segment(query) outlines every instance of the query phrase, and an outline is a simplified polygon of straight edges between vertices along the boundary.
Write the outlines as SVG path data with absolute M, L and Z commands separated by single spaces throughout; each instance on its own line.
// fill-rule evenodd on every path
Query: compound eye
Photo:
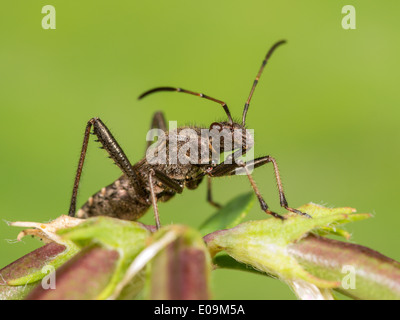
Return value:
M 216 122 L 215 122 L 211 124 L 209 129 L 210 131 L 214 130 L 218 131 L 218 132 L 222 130 L 222 125 L 220 123 Z

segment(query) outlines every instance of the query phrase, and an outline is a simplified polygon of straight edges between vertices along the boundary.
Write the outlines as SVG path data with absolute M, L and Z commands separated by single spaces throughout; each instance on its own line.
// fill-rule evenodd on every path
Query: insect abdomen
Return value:
M 103 215 L 126 220 L 136 220 L 143 216 L 149 208 L 151 204 L 150 202 L 139 201 L 139 197 L 125 176 L 123 176 L 113 183 L 103 188 L 98 192 L 89 198 L 87 202 L 78 210 L 77 217 L 82 218 L 87 218 L 95 216 Z

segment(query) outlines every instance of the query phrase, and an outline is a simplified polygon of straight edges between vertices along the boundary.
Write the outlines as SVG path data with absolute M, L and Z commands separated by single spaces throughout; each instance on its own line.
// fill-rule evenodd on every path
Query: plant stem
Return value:
M 317 236 L 311 234 L 298 242 L 288 246 L 288 252 L 310 273 L 322 279 L 341 282 L 341 286 L 335 289 L 337 291 L 345 295 L 355 299 L 364 299 L 368 300 L 383 299 L 400 299 L 400 263 L 364 246 L 358 245 Z M 237 269 L 254 272 L 263 273 L 236 261 L 232 258 L 225 254 L 219 254 L 214 259 L 215 267 L 222 268 Z

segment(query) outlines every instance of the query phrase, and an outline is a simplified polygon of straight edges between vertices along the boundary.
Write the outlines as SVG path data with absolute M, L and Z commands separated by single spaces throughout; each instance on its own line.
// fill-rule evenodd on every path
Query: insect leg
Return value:
M 222 206 L 219 204 L 213 201 L 212 194 L 212 183 L 211 179 L 212 180 L 210 176 L 208 176 L 207 179 L 207 200 L 210 204 L 218 209 L 220 209 Z
M 307 214 L 302 212 L 296 209 L 289 207 L 283 190 L 283 186 L 281 180 L 278 167 L 276 161 L 273 157 L 268 156 L 264 156 L 242 164 L 239 163 L 227 164 L 222 163 L 217 166 L 210 172 L 211 176 L 217 177 L 218 176 L 234 175 L 236 173 L 236 169 L 241 168 L 245 171 L 246 175 L 248 176 L 253 188 L 258 190 L 250 174 L 249 168 L 252 167 L 256 168 L 268 163 L 272 162 L 277 183 L 279 192 L 280 201 L 280 205 L 289 211 L 293 212 L 297 214 L 302 215 L 308 218 L 312 218 Z M 263 208 L 261 201 L 259 197 L 260 203 Z M 255 190 L 258 198 L 257 191 Z
M 261 158 L 255 159 L 258 160 L 258 166 L 271 162 L 273 164 L 275 177 L 277 182 L 279 193 L 280 203 L 281 207 L 285 208 L 287 210 L 306 217 L 311 218 L 307 213 L 304 213 L 296 209 L 289 207 L 288 203 L 285 196 L 283 188 L 277 163 L 276 161 L 273 157 L 269 156 L 266 156 Z
M 153 176 L 155 175 L 155 171 L 151 169 L 150 171 L 149 178 L 149 184 L 151 201 L 153 206 L 154 213 L 156 224 L 157 229 L 160 229 L 161 227 L 157 203 L 157 199 L 155 194 L 153 182 Z
M 88 121 L 86 127 L 78 167 L 73 188 L 69 211 L 69 216 L 75 216 L 77 194 L 81 175 L 86 154 L 90 135 L 91 128 L 93 127 L 94 134 L 98 137 L 98 141 L 102 144 L 102 148 L 108 152 L 110 156 L 122 171 L 129 179 L 137 193 L 143 201 L 147 201 L 148 196 L 143 187 L 137 174 L 122 149 L 103 122 L 98 118 L 93 118 Z
M 268 209 L 268 206 L 264 200 L 257 186 L 256 185 L 254 180 L 251 174 L 250 173 L 248 166 L 244 163 L 243 162 L 243 167 L 246 172 L 246 174 L 255 193 L 257 197 L 260 204 L 261 209 L 268 214 L 280 219 L 282 220 L 286 219 L 284 217 Z
M 268 206 L 264 200 L 250 173 L 248 166 L 248 163 L 240 163 L 238 160 L 236 163 L 228 164 L 222 163 L 218 165 L 208 172 L 208 175 L 212 177 L 219 177 L 224 176 L 231 175 L 235 173 L 235 169 L 241 167 L 245 170 L 246 174 L 257 197 L 261 208 L 264 212 L 282 220 L 284 220 L 284 217 L 268 209 Z
M 157 180 L 163 184 L 167 187 L 173 190 L 178 193 L 182 193 L 183 189 L 183 187 L 178 183 L 174 180 L 170 178 L 166 175 L 158 170 L 152 169 Z
M 161 111 L 157 111 L 153 116 L 151 125 L 151 129 L 160 129 L 164 131 L 165 133 L 167 130 L 167 126 L 166 121 L 164 115 Z M 150 141 L 147 142 L 146 151 L 149 147 L 153 142 L 152 141 L 154 137 L 152 135 L 150 138 Z
M 236 169 L 243 170 L 244 170 L 243 166 L 236 163 L 230 163 L 228 164 L 224 162 L 222 162 L 213 168 L 210 172 L 210 176 L 214 177 L 218 177 L 230 175 L 235 175 L 236 173 Z M 245 163 L 247 167 L 252 167 L 256 168 L 265 164 L 268 163 L 266 160 L 267 157 L 262 157 L 249 161 Z
M 154 180 L 157 180 L 163 184 L 167 187 L 173 190 L 178 193 L 180 193 L 183 191 L 183 187 L 178 183 L 161 172 L 155 169 L 150 169 L 149 172 L 149 179 L 150 197 L 153 207 L 155 218 L 157 228 L 158 230 L 161 226 L 158 209 L 157 202 L 157 197 L 154 190 Z

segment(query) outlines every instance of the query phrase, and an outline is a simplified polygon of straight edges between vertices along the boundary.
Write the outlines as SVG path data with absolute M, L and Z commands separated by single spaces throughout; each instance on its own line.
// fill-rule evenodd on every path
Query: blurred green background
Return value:
M 171 93 L 160 93 L 142 101 L 136 100 L 140 93 L 156 86 L 178 86 L 207 94 L 227 102 L 233 115 L 240 118 L 254 78 L 267 51 L 276 40 L 287 39 L 289 43 L 277 50 L 267 66 L 254 95 L 247 119 L 248 127 L 255 130 L 255 156 L 271 155 L 277 158 L 289 204 L 294 207 L 310 202 L 332 206 L 350 206 L 374 214 L 374 218 L 347 226 L 353 234 L 352 241 L 372 248 L 392 258 L 400 260 L 399 240 L 400 214 L 398 209 L 400 170 L 399 160 L 400 152 L 399 40 L 400 23 L 398 16 L 400 5 L 398 1 L 239 1 L 117 1 L 113 2 L 87 1 L 3 1 L 0 16 L 1 43 L 0 58 L 0 195 L 0 268 L 41 245 L 38 241 L 30 238 L 14 244 L 18 229 L 7 226 L 5 222 L 18 220 L 47 221 L 67 212 L 85 125 L 91 117 L 98 116 L 106 123 L 133 163 L 143 157 L 146 135 L 153 112 L 163 110 L 169 120 L 177 120 L 179 125 L 194 123 L 206 126 L 224 117 L 224 111 L 216 104 L 190 96 Z M 265 277 L 233 271 L 215 271 L 214 276 L 214 297 L 218 299 L 294 299 L 294 294 L 281 282 Z M 215 211 L 206 201 L 206 183 L 196 190 L 188 191 L 159 206 L 163 224 L 184 223 L 195 227 Z M 89 196 L 118 177 L 121 173 L 93 141 L 89 146 L 77 205 L 83 204 Z M 251 189 L 246 176 L 214 179 L 214 199 L 222 203 Z M 281 213 L 272 167 L 266 166 L 255 171 L 254 177 L 270 207 Z M 352 4 L 356 7 L 357 30 L 344 30 L 341 25 L 343 5 Z M 56 30 L 43 30 L 41 8 L 48 3 L 56 8 Z M 263 219 L 264 215 L 256 204 L 247 219 Z M 150 211 L 141 221 L 153 224 L 153 217 Z

